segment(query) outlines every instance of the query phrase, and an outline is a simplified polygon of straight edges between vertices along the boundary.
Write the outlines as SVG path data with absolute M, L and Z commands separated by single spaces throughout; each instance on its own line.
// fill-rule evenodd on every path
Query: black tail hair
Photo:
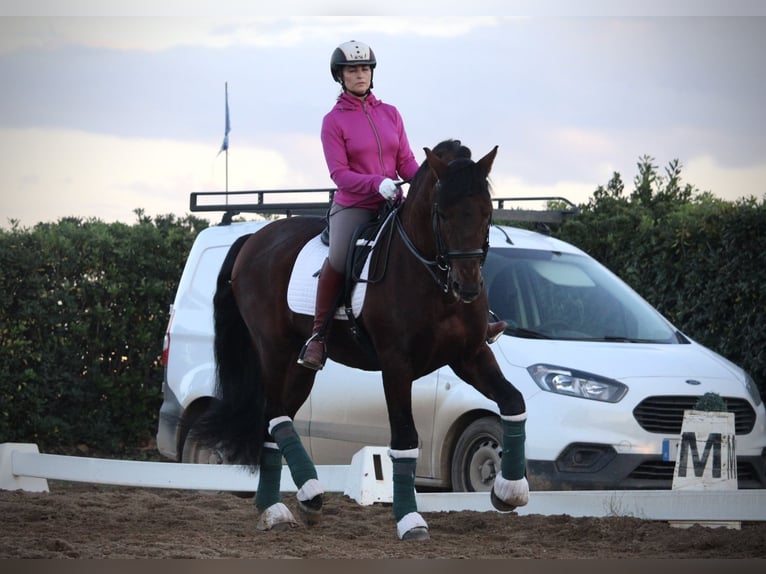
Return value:
M 238 254 L 250 235 L 244 235 L 233 243 L 220 269 L 213 302 L 215 335 L 214 348 L 217 372 L 216 397 L 211 407 L 195 424 L 192 430 L 198 441 L 212 448 L 221 449 L 227 462 L 257 468 L 266 434 L 266 423 L 264 409 L 264 395 L 260 373 L 258 356 L 253 346 L 249 332 L 235 301 L 231 283 L 231 273 Z

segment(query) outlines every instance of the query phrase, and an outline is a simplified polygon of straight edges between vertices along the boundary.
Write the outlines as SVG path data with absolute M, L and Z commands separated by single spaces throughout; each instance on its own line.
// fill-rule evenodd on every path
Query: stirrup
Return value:
M 327 359 L 327 351 L 324 339 L 319 333 L 313 335 L 306 341 L 299 354 L 297 361 L 298 364 L 310 369 L 318 371 L 322 369 Z M 322 350 L 321 357 L 319 362 L 313 361 L 306 361 L 305 354 L 308 348 L 311 343 L 317 343 L 321 344 Z
M 503 334 L 505 330 L 508 326 L 506 322 L 502 321 L 498 321 L 493 323 L 499 327 L 496 333 L 489 333 L 489 323 L 488 326 L 488 331 L 486 341 L 489 344 L 496 342 Z

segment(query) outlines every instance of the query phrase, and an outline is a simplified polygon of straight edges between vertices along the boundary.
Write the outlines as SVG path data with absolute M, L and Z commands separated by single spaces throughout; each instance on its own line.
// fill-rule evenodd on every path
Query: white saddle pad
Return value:
M 328 247 L 321 242 L 320 236 L 316 236 L 305 245 L 296 259 L 288 286 L 287 299 L 289 307 L 293 312 L 313 316 L 315 312 L 315 306 L 318 277 L 317 273 L 320 269 L 329 251 Z M 367 284 L 362 281 L 355 285 L 352 297 L 352 306 L 354 317 L 358 317 L 362 310 Z M 340 306 L 336 312 L 335 319 L 348 320 L 344 307 Z M 361 274 L 361 278 L 366 279 L 368 272 L 368 259 Z

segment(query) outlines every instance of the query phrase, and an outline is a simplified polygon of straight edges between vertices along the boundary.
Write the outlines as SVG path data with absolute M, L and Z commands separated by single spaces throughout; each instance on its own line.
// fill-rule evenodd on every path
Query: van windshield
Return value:
M 484 268 L 484 276 L 488 291 L 490 311 L 509 324 L 507 334 L 530 338 L 625 342 L 644 342 L 674 344 L 688 342 L 660 313 L 608 269 L 593 259 L 581 255 L 538 250 L 494 247 L 489 252 Z

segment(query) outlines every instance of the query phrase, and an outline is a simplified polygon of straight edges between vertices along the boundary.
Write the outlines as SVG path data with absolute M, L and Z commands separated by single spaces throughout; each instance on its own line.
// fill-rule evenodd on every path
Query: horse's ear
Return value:
M 477 163 L 484 171 L 488 176 L 490 172 L 495 158 L 497 153 L 498 148 L 497 144 L 492 150 L 477 162 Z
M 447 165 L 440 157 L 433 153 L 428 147 L 424 148 L 426 159 L 429 166 L 434 172 L 437 178 L 438 179 L 442 179 L 447 169 Z

